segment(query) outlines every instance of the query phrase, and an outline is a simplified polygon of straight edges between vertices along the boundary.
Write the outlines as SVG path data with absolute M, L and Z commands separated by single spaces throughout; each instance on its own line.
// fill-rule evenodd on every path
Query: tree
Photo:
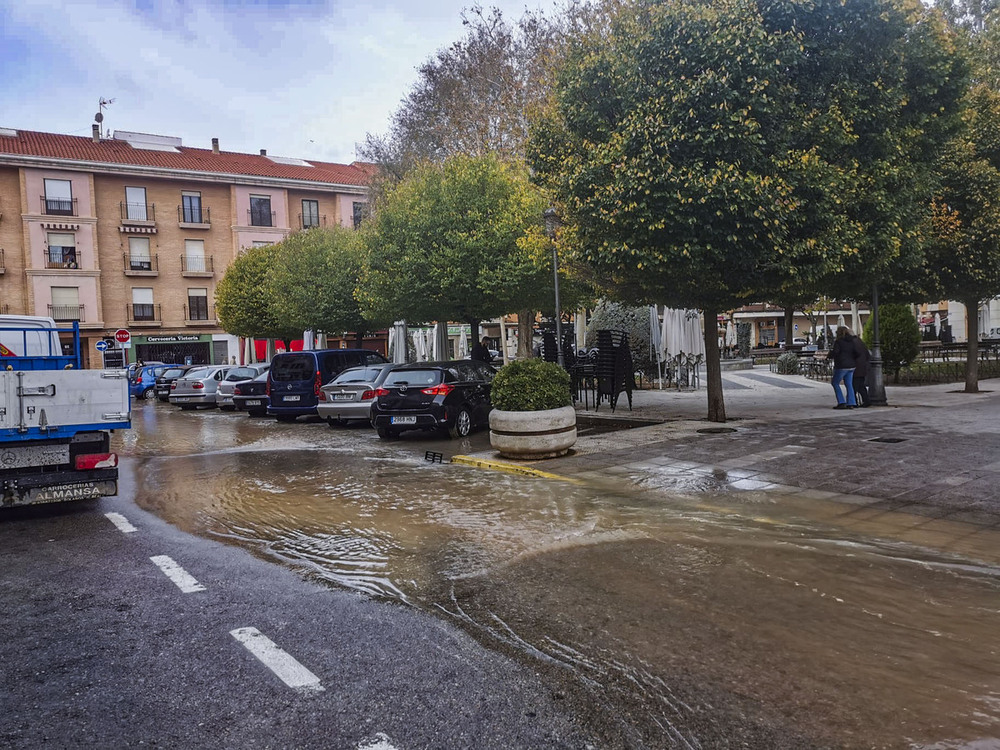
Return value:
M 919 355 L 920 328 L 908 304 L 891 303 L 880 306 L 879 316 L 880 320 L 880 347 L 886 372 L 898 378 L 899 371 L 910 364 Z M 874 319 L 869 318 L 864 327 L 863 338 L 868 346 L 872 347 L 874 335 L 873 329 Z
M 535 129 L 528 158 L 542 182 L 558 194 L 579 227 L 583 259 L 613 286 L 627 290 L 638 299 L 704 310 L 709 420 L 725 421 L 716 330 L 717 313 L 759 299 L 783 299 L 817 290 L 822 282 L 844 277 L 856 292 L 863 280 L 883 272 L 907 243 L 909 212 L 923 195 L 921 179 L 951 92 L 936 30 L 919 27 L 925 12 L 887 0 L 828 0 L 807 4 L 782 1 L 757 5 L 748 0 L 710 0 L 704 3 L 664 2 L 639 3 L 618 15 L 608 27 L 581 39 L 568 56 L 551 103 Z M 926 63 L 911 59 L 908 44 L 926 51 Z
M 354 332 L 359 340 L 365 332 L 388 325 L 392 318 L 369 320 L 363 316 L 355 296 L 363 265 L 362 250 L 359 232 L 338 226 L 329 229 L 315 228 L 294 234 L 274 246 L 275 258 L 272 268 L 272 288 L 276 303 L 276 312 L 289 326 L 299 331 L 312 330 L 327 332 Z
M 500 315 L 525 304 L 540 305 L 551 289 L 548 243 L 540 224 L 546 203 L 538 190 L 529 183 L 525 171 L 491 156 L 473 157 L 458 155 L 441 164 L 425 163 L 412 169 L 404 179 L 386 193 L 378 210 L 361 230 L 368 257 L 357 293 L 363 315 L 369 318 L 404 318 L 415 321 L 460 320 L 476 325 L 482 320 Z
M 279 251 L 274 244 L 248 248 L 238 254 L 217 285 L 215 295 L 216 311 L 221 325 L 226 332 L 238 336 L 250 338 L 273 338 L 288 341 L 301 335 L 303 329 L 294 327 L 280 314 L 280 304 L 271 281 L 273 268 L 279 257 Z

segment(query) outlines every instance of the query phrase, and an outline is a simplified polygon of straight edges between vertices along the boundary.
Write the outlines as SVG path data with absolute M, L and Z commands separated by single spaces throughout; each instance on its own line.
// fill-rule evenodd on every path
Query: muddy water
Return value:
M 984 748 L 1000 746 L 1000 537 L 986 530 L 759 492 L 720 493 L 708 475 L 696 487 L 672 481 L 668 469 L 652 486 L 630 491 L 519 477 L 424 461 L 424 451 L 467 452 L 486 448 L 484 434 L 462 444 L 427 438 L 384 445 L 368 429 L 331 429 L 322 423 L 285 425 L 222 413 L 180 413 L 160 404 L 140 404 L 121 451 L 133 459 L 140 503 L 182 528 L 231 542 L 302 570 L 310 577 L 425 609 L 465 627 L 488 644 L 515 652 L 561 687 L 557 695 L 584 712 L 610 747 L 859 747 Z

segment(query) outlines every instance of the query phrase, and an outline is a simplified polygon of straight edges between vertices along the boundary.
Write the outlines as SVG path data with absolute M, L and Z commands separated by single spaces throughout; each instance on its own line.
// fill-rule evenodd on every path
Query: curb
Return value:
M 450 462 L 462 465 L 520 475 L 555 480 L 579 485 L 584 483 L 581 480 L 540 470 L 514 463 L 479 458 L 463 455 L 451 456 Z

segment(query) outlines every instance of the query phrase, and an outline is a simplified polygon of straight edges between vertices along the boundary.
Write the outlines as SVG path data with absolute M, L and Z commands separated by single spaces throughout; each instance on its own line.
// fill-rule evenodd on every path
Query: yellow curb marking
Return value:
M 515 474 L 556 480 L 578 485 L 583 484 L 581 480 L 536 469 L 518 464 L 487 459 L 483 459 L 462 455 L 457 455 L 450 458 L 452 463 Z

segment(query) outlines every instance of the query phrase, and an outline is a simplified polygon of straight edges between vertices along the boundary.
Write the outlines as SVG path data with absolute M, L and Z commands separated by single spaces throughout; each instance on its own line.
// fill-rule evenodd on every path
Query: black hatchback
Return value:
M 372 424 L 381 439 L 392 439 L 405 430 L 444 430 L 452 437 L 466 437 L 476 426 L 487 424 L 492 407 L 490 398 L 491 382 L 497 371 L 487 363 L 469 360 L 458 360 L 405 365 L 393 370 L 379 388 L 372 406 Z

